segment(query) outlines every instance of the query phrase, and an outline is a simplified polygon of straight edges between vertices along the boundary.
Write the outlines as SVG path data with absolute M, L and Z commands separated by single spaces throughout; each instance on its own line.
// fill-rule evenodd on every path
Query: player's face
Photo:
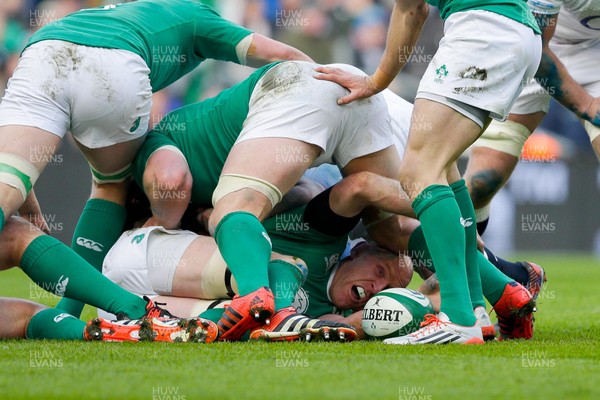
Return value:
M 345 259 L 341 264 L 333 278 L 329 293 L 332 301 L 337 308 L 358 310 L 363 308 L 367 301 L 375 294 L 387 288 L 394 287 L 406 287 L 410 282 L 413 273 L 412 265 L 396 257 L 384 257 L 362 252 L 356 256 Z

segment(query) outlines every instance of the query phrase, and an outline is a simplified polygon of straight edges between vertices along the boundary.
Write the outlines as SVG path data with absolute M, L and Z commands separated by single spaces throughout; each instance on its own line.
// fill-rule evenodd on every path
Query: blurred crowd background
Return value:
M 371 74 L 375 70 L 385 46 L 388 22 L 394 0 L 204 0 L 223 16 L 253 30 L 299 48 L 319 63 L 350 63 Z M 29 36 L 42 26 L 79 9 L 117 3 L 119 1 L 85 0 L 0 0 L 0 95 L 4 90 L 7 81 L 16 65 L 20 53 Z M 531 141 L 536 143 L 533 150 L 546 152 L 543 158 L 555 168 L 564 162 L 569 177 L 573 170 L 585 170 L 589 175 L 584 184 L 594 192 L 583 201 L 596 203 L 599 197 L 600 175 L 588 138 L 577 118 L 554 102 L 547 117 Z M 519 174 L 529 174 L 534 180 L 552 169 L 546 168 L 538 172 L 534 163 L 520 163 L 515 175 L 518 186 L 512 182 L 497 201 L 502 204 L 495 206 L 501 218 L 492 218 L 490 230 L 493 240 L 498 240 L 497 247 L 508 250 L 523 249 L 522 242 L 526 243 L 525 248 L 537 248 L 535 240 L 548 244 L 548 235 L 541 241 L 539 236 L 529 236 L 519 229 L 519 218 L 527 212 L 519 209 L 519 201 L 535 207 L 541 195 L 542 203 L 564 206 L 571 201 L 578 205 L 579 200 L 552 197 L 552 193 L 540 193 L 551 189 L 539 184 L 532 198 L 523 197 L 521 184 L 528 184 L 526 178 L 518 178 Z M 207 61 L 193 72 L 168 88 L 154 95 L 151 125 L 157 124 L 167 112 L 177 107 L 213 96 L 221 90 L 238 82 L 249 74 L 250 69 L 229 63 Z M 443 32 L 442 22 L 436 12 L 431 12 L 422 35 L 403 71 L 390 88 L 409 101 L 413 100 L 420 78 L 434 54 Z M 582 250 L 594 250 L 600 255 L 600 223 L 598 218 L 587 219 L 591 240 L 582 245 L 580 239 L 574 239 L 571 245 L 555 232 L 544 232 L 553 235 L 556 242 L 570 248 Z M 56 219 L 64 222 L 61 232 L 56 232 L 59 239 L 69 242 L 73 213 L 54 211 Z M 64 159 L 68 160 L 74 157 L 84 168 L 82 173 L 72 178 L 86 180 L 88 174 L 82 159 L 73 150 L 63 146 Z M 557 224 L 562 218 L 560 212 L 551 210 L 546 214 Z M 46 171 L 43 185 L 55 186 L 51 172 Z M 80 201 L 77 210 L 82 209 L 87 193 L 85 188 L 81 194 L 74 194 Z M 64 197 L 55 199 L 50 195 L 45 202 L 64 201 Z M 575 189 L 570 186 L 571 179 L 566 182 L 569 193 Z M 556 171 L 546 183 L 551 187 Z M 44 194 L 38 189 L 38 196 L 44 202 Z M 584 167 L 573 167 L 572 163 L 583 163 Z M 64 172 L 57 173 L 58 179 L 64 179 Z M 72 186 L 87 188 L 87 183 Z M 549 198 L 557 201 L 548 203 Z

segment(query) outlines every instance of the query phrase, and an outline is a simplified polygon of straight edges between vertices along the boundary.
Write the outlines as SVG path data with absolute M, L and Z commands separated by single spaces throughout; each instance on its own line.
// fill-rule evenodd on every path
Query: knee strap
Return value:
M 95 182 L 99 184 L 124 182 L 126 180 L 132 175 L 132 166 L 133 165 L 129 164 L 121 169 L 117 171 L 112 173 L 106 174 L 100 172 L 90 165 L 90 169 L 92 174 L 92 177 Z
M 220 199 L 229 194 L 244 189 L 251 189 L 265 195 L 271 203 L 273 208 L 281 200 L 283 196 L 280 190 L 274 185 L 262 179 L 244 175 L 234 174 L 224 174 L 220 176 L 218 184 L 213 193 L 212 202 L 214 207 Z
M 38 178 L 40 173 L 34 165 L 25 159 L 12 153 L 0 152 L 0 181 L 18 190 L 21 194 L 24 201 L 28 195 Z

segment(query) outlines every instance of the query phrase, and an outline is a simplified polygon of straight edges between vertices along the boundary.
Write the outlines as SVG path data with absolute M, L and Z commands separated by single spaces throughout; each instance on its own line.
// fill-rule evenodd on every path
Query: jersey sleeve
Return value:
M 213 59 L 238 63 L 241 61 L 238 57 L 236 51 L 236 47 L 240 41 L 253 33 L 253 32 L 221 17 L 218 13 L 206 6 L 203 6 L 198 9 L 195 22 L 194 49 L 195 53 L 200 57 L 207 59 Z
M 329 188 L 318 195 L 307 204 L 304 213 L 304 222 L 308 223 L 311 228 L 323 234 L 331 236 L 340 236 L 347 235 L 356 225 L 360 219 L 360 215 L 350 218 L 341 216 L 335 213 L 331 208 L 329 202 L 330 195 L 332 188 Z
M 563 0 L 528 0 L 529 7 L 532 12 L 538 14 L 551 15 L 559 13 L 561 7 L 563 3 Z

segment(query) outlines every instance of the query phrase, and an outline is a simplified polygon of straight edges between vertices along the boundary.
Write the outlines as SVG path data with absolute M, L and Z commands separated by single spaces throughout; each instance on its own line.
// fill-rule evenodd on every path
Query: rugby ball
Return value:
M 364 331 L 368 338 L 380 340 L 410 334 L 418 329 L 426 314 L 434 314 L 434 309 L 429 299 L 421 293 L 414 290 L 403 288 L 391 288 L 378 293 L 367 302 L 363 310 L 362 317 L 362 326 Z

